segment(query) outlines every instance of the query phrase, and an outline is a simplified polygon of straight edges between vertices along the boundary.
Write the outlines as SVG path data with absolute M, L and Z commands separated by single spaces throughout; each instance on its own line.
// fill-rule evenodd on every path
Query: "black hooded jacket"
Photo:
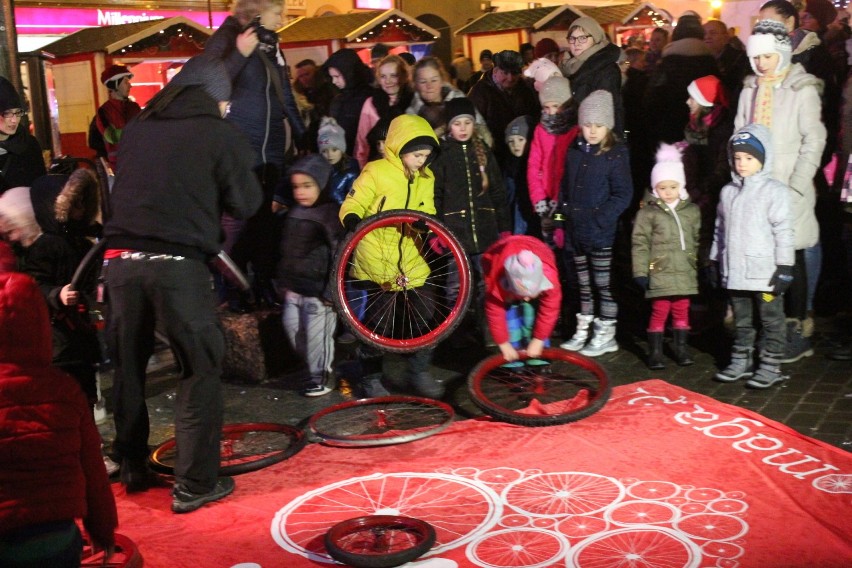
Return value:
M 223 211 L 237 218 L 246 218 L 254 214 L 261 205 L 262 191 L 253 172 L 255 153 L 241 132 L 221 118 L 217 103 L 198 86 L 183 88 L 166 107 L 150 116 L 142 115 L 126 127 L 120 150 L 115 182 L 111 195 L 112 215 L 104 230 L 109 247 L 177 255 L 204 260 L 219 253 L 221 240 L 220 218 Z
M 40 145 L 35 138 L 19 126 L 18 130 L 6 140 L 0 142 L 0 195 L 7 189 L 15 187 L 30 187 L 33 181 L 46 173 L 46 169 Z
M 333 53 L 323 65 L 323 69 L 326 74 L 331 67 L 337 69 L 345 80 L 345 88 L 340 91 L 331 102 L 330 114 L 344 130 L 347 147 L 347 153 L 352 154 L 355 148 L 355 141 L 362 107 L 367 98 L 374 95 L 376 91 L 370 86 L 371 76 L 370 69 L 360 59 L 355 51 L 346 47 Z

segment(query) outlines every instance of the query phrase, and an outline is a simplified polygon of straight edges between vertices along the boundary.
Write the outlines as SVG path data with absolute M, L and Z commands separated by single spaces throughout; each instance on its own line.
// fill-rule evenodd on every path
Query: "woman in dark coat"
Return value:
M 24 113 L 20 96 L 10 81 L 4 77 L 0 76 L 0 195 L 8 188 L 23 186 L 28 188 L 35 179 L 45 174 L 46 170 L 39 142 L 23 128 L 19 126 Z
M 366 100 L 375 94 L 375 90 L 370 86 L 372 75 L 369 67 L 363 63 L 354 50 L 343 48 L 332 54 L 322 67 L 339 91 L 331 103 L 330 114 L 345 131 L 345 139 L 348 152 L 353 152 L 356 146 L 356 139 L 362 108 Z

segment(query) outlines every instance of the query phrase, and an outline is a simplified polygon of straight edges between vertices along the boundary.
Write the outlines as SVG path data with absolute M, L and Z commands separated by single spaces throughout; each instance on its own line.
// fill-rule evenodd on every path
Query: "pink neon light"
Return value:
M 355 0 L 355 9 L 376 9 L 387 10 L 393 8 L 393 0 Z
M 65 35 L 86 28 L 167 18 L 178 16 L 183 16 L 205 27 L 209 25 L 209 14 L 203 11 L 133 10 L 102 8 L 59 8 L 15 7 L 16 26 L 19 35 Z M 229 12 L 212 12 L 213 28 L 218 28 L 227 16 Z

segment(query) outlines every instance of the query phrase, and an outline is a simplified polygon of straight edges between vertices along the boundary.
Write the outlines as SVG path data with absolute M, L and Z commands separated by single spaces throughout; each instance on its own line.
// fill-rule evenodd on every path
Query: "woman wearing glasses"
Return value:
M 0 195 L 9 188 L 22 186 L 29 187 L 35 179 L 45 174 L 46 170 L 41 149 L 37 140 L 24 129 L 18 128 L 24 113 L 20 96 L 10 81 L 4 77 L 0 76 Z
M 615 105 L 615 126 L 613 130 L 619 135 L 623 135 L 624 125 L 624 116 L 621 92 L 622 81 L 620 68 L 617 63 L 622 51 L 609 41 L 604 31 L 598 22 L 589 17 L 580 17 L 573 22 L 567 36 L 568 48 L 571 58 L 562 63 L 562 72 L 569 79 L 573 93 L 573 99 L 576 109 L 590 93 L 599 90 L 604 90 L 612 94 Z

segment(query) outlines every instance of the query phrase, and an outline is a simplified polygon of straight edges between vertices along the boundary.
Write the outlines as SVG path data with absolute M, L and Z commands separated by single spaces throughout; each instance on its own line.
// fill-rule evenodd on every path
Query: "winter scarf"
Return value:
M 772 129 L 772 119 L 773 97 L 775 87 L 781 83 L 786 78 L 791 66 L 787 66 L 782 72 L 772 75 L 766 75 L 757 78 L 758 88 L 756 94 L 754 105 L 753 122 L 764 125 L 768 128 Z

